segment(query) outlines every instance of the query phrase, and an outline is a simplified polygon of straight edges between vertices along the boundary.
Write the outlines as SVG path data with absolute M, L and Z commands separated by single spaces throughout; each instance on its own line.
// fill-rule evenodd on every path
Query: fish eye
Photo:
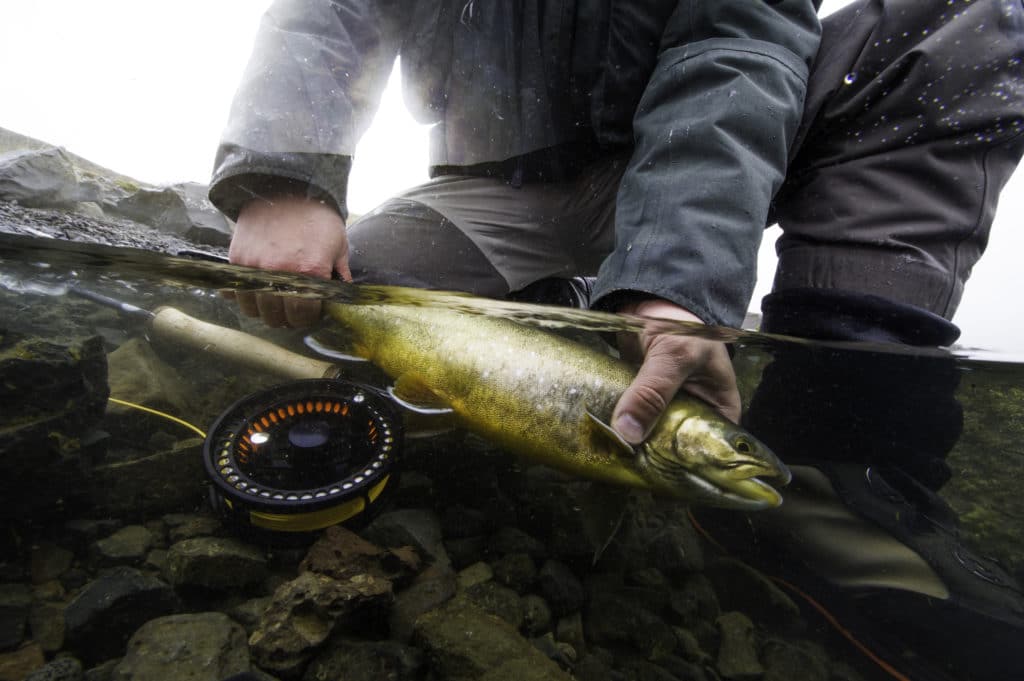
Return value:
M 746 437 L 738 437 L 734 443 L 734 448 L 738 453 L 748 455 L 754 453 L 754 448 L 751 442 Z

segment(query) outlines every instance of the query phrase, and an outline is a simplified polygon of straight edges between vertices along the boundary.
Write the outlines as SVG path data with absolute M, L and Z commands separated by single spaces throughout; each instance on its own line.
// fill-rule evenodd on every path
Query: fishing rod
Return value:
M 334 379 L 340 377 L 340 369 L 334 364 L 295 353 L 256 336 L 200 320 L 170 306 L 163 306 L 151 311 L 76 284 L 70 287 L 69 292 L 98 304 L 114 309 L 125 316 L 144 320 L 155 335 L 164 340 L 190 347 L 253 370 L 291 379 Z
M 75 284 L 68 292 L 144 322 L 154 335 L 164 341 L 191 348 L 248 369 L 281 377 L 287 381 L 244 397 L 225 410 L 206 433 L 202 453 L 204 468 L 211 483 L 210 501 L 215 510 L 243 531 L 265 536 L 306 533 L 344 522 L 365 520 L 376 507 L 393 476 L 401 451 L 403 430 L 399 409 L 381 390 L 343 379 L 338 365 L 298 354 L 251 334 L 205 322 L 167 305 L 149 310 Z M 180 419 L 154 412 L 181 423 Z M 128 403 L 130 407 L 152 410 Z

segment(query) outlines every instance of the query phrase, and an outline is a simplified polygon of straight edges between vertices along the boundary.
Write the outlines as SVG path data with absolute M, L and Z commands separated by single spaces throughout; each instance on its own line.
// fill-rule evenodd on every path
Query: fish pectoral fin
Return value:
M 585 410 L 587 419 L 593 428 L 593 432 L 600 438 L 612 444 L 617 452 L 622 455 L 631 458 L 636 455 L 636 448 L 630 443 L 625 440 L 619 433 L 588 409 Z
M 619 533 L 630 504 L 631 496 L 628 490 L 618 487 L 592 482 L 577 500 L 582 513 L 581 520 L 584 533 L 588 542 L 593 549 L 592 566 L 596 566 L 602 556 Z
M 351 347 L 351 343 L 339 334 L 327 329 L 305 336 L 304 341 L 305 345 L 320 355 L 336 360 L 354 362 L 368 362 L 367 358 L 358 354 L 359 350 Z
M 431 415 L 452 414 L 453 410 L 447 400 L 429 387 L 416 374 L 404 374 L 398 378 L 393 386 L 388 387 L 387 391 L 394 401 L 402 407 L 418 414 Z

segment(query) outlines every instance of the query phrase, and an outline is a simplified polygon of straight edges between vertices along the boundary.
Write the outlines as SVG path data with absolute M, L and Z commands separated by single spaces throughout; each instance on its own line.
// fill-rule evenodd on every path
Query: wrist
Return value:
M 705 324 L 704 320 L 692 312 L 681 306 L 668 300 L 653 296 L 645 296 L 638 299 L 625 302 L 618 306 L 617 311 L 624 314 L 631 314 L 649 317 L 701 323 Z

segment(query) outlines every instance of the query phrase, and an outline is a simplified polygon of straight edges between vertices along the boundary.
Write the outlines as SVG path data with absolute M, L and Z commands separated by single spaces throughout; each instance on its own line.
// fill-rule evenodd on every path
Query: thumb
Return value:
M 621 396 L 613 412 L 611 425 L 624 439 L 632 444 L 640 444 L 649 434 L 668 405 L 689 375 L 689 366 L 681 360 L 681 356 L 671 343 L 653 341 L 650 346 L 637 375 Z

